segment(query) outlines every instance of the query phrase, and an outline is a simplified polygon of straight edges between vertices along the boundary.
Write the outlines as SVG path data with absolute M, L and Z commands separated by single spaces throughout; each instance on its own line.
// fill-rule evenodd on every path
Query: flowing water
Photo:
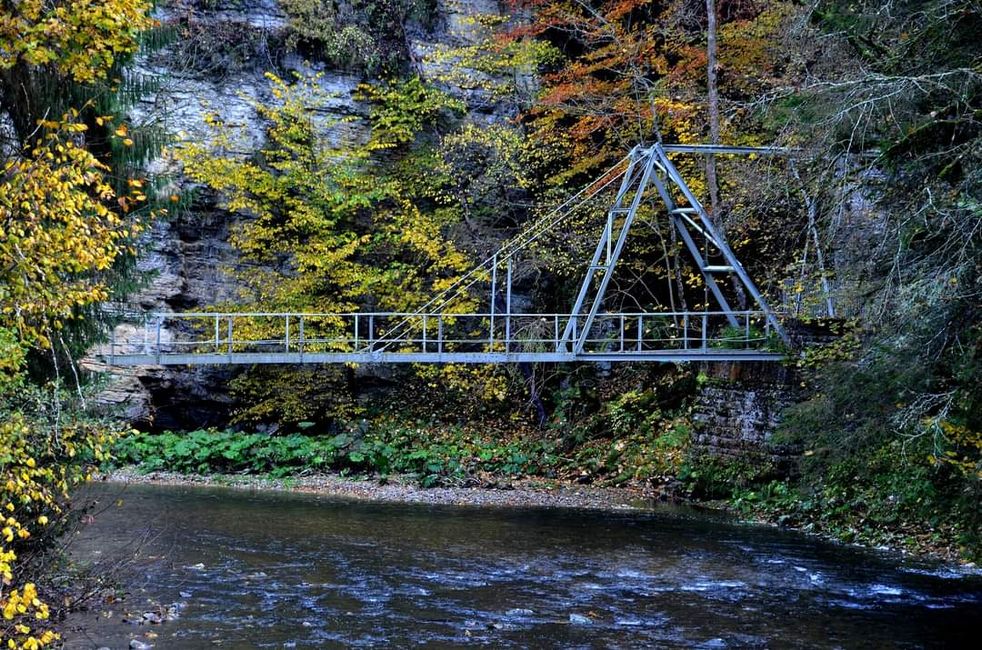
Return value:
M 982 578 L 960 571 L 828 543 L 771 528 L 736 525 L 722 518 L 677 508 L 627 513 L 537 509 L 499 509 L 369 503 L 306 495 L 209 488 L 101 485 L 91 490 L 105 510 L 79 532 L 71 547 L 75 557 L 104 571 L 125 556 L 134 560 L 113 572 L 129 593 L 121 603 L 101 602 L 65 621 L 64 632 L 68 648 L 126 648 L 132 638 L 163 648 L 455 647 L 460 646 L 598 648 L 677 647 L 978 647 L 982 615 Z M 178 618 L 158 624 L 136 624 L 123 621 L 157 613 L 166 619 L 168 610 Z

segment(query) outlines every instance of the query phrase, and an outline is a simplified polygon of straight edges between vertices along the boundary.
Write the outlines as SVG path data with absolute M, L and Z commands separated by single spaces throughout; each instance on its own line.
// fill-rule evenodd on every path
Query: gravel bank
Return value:
M 652 508 L 658 496 L 635 488 L 600 488 L 557 482 L 536 481 L 524 479 L 500 483 L 485 487 L 444 487 L 422 488 L 398 477 L 390 477 L 386 483 L 368 479 L 359 480 L 324 474 L 275 479 L 266 477 L 242 475 L 188 475 L 170 472 L 139 473 L 131 468 L 123 468 L 94 479 L 119 483 L 217 486 L 251 490 L 274 490 L 318 494 L 371 501 L 472 506 L 569 508 L 600 510 L 644 510 Z

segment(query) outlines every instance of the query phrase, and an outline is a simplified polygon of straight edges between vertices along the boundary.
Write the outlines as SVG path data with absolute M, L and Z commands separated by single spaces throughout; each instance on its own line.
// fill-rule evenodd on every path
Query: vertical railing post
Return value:
M 214 351 L 217 355 L 220 351 L 220 315 L 216 313 L 214 321 Z
M 360 339 L 360 318 L 359 313 L 356 312 L 354 315 L 354 350 L 357 350 L 359 345 Z
M 285 345 L 284 349 L 285 353 L 289 354 L 290 342 L 290 317 L 288 313 L 285 317 Z
M 623 313 L 620 316 L 620 352 L 624 352 L 625 332 L 625 317 Z
M 490 298 L 490 315 L 489 338 L 489 351 L 493 351 L 494 343 L 495 306 L 495 302 L 497 275 L 498 258 L 496 253 L 492 259 L 492 272 Z
M 231 356 L 233 352 L 233 323 L 234 317 L 231 313 L 228 315 L 227 336 L 227 350 L 229 357 L 229 361 L 231 361 Z
M 744 348 L 750 348 L 750 313 L 748 310 L 745 314 L 745 339 Z
M 305 350 L 305 326 L 304 317 L 301 313 L 299 316 L 299 341 L 298 345 L 299 349 L 300 362 L 303 363 L 303 359 Z
M 375 330 L 374 323 L 374 314 L 369 314 L 369 329 L 368 336 L 369 342 L 368 347 L 368 351 L 372 353 L 374 346 L 374 334 Z
M 643 315 L 639 314 L 638 319 L 637 347 L 637 351 L 641 353 L 643 346 Z
M 702 340 L 702 350 L 705 352 L 707 349 L 707 341 L 708 319 L 708 314 L 705 312 L 703 312 L 702 317 L 702 332 L 701 336 Z
M 158 366 L 160 364 L 161 356 L 161 337 L 162 317 L 158 315 L 156 319 L 156 362 Z
M 689 349 L 689 315 L 687 311 L 683 315 L 683 349 Z
M 428 316 L 424 313 L 422 316 L 422 352 L 425 354 L 427 351 L 427 334 Z
M 438 331 L 437 350 L 439 354 L 443 354 L 443 318 L 442 314 L 438 316 Z
M 559 315 L 554 313 L 554 348 L 558 353 L 559 349 Z
M 512 308 L 511 304 L 512 294 L 512 257 L 509 255 L 507 259 L 506 278 L 506 299 L 505 344 L 505 353 L 509 352 L 511 347 L 511 316 Z

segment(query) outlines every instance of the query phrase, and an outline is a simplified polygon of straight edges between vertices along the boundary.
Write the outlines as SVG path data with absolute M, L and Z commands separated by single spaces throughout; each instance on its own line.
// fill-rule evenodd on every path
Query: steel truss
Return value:
M 787 336 L 781 324 L 750 277 L 668 156 L 668 151 L 719 153 L 745 153 L 755 149 L 744 147 L 682 146 L 670 147 L 657 144 L 647 148 L 635 147 L 629 155 L 629 163 L 614 202 L 607 214 L 607 220 L 571 311 L 571 316 L 559 348 L 581 353 L 586 339 L 602 306 L 613 271 L 622 253 L 630 231 L 649 185 L 654 185 L 666 209 L 672 227 L 676 229 L 696 263 L 705 282 L 731 326 L 736 328 L 739 324 L 717 281 L 717 276 L 732 274 L 765 315 L 769 326 L 787 343 Z M 725 259 L 724 265 L 710 264 L 711 247 Z M 672 189 L 679 190 L 689 206 L 680 207 L 672 195 Z M 700 250 L 695 237 L 703 238 L 707 251 Z M 768 153 L 780 150 L 762 149 Z M 580 334 L 575 335 L 578 324 Z

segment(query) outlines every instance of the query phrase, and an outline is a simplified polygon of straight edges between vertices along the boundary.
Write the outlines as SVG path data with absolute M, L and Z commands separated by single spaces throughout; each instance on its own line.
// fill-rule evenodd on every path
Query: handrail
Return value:
M 766 347 L 773 343 L 767 314 L 759 310 L 732 311 L 694 311 L 600 313 L 586 329 L 580 316 L 563 313 L 424 313 L 414 327 L 402 331 L 399 339 L 383 338 L 393 322 L 400 322 L 407 312 L 200 312 L 143 314 L 143 327 L 130 332 L 128 340 L 118 341 L 114 332 L 105 355 L 111 365 L 181 365 L 185 364 L 455 362 L 469 363 L 601 361 L 678 361 L 715 358 L 770 360 L 781 356 Z M 569 325 L 584 344 L 575 351 L 558 349 L 564 329 Z M 317 320 L 330 321 L 326 330 L 318 326 Z M 735 328 L 728 324 L 734 317 L 742 326 Z M 245 326 L 249 335 L 240 334 Z
M 219 312 L 133 312 L 137 315 L 146 315 L 149 319 L 160 318 L 166 319 L 230 317 L 295 317 L 299 316 L 324 318 L 331 317 L 357 317 L 375 316 L 398 317 L 410 315 L 414 316 L 473 317 L 491 317 L 490 312 L 359 312 L 340 312 L 336 313 L 326 312 L 236 312 L 222 311 Z M 700 310 L 696 311 L 622 312 L 606 314 L 598 314 L 597 318 L 649 316 L 658 317 L 679 317 L 692 314 L 715 316 L 738 315 L 764 315 L 763 310 L 745 310 L 733 311 L 711 310 Z M 525 313 L 521 312 L 494 312 L 495 317 L 511 316 L 516 317 L 553 317 L 570 318 L 571 314 L 564 312 Z

